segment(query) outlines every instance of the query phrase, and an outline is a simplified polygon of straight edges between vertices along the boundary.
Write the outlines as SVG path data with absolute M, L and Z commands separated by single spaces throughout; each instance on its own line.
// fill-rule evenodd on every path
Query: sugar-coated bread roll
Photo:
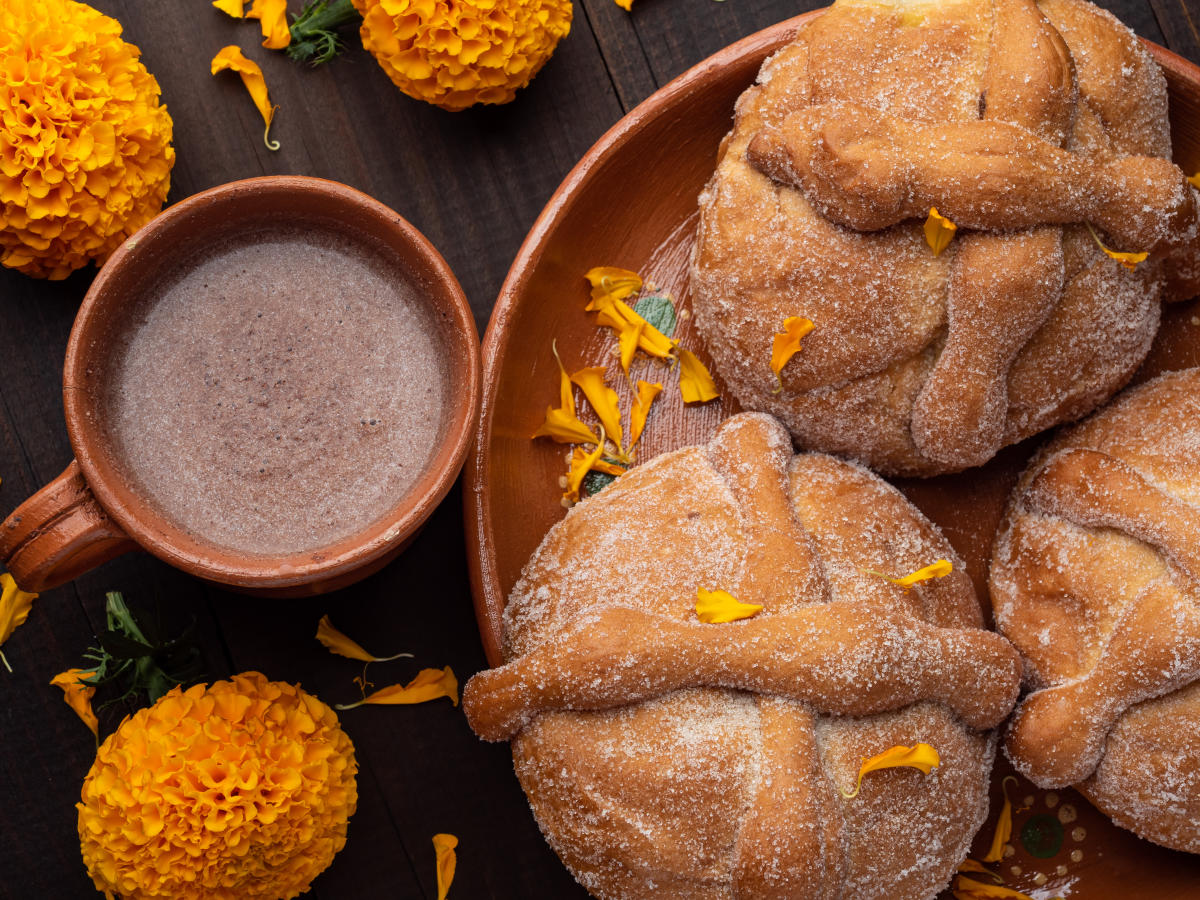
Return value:
M 1011 501 L 995 546 L 990 582 L 997 625 L 1022 653 L 1030 694 L 1023 699 L 1009 727 L 1005 749 L 1016 767 L 1041 788 L 1076 787 L 1117 824 L 1174 849 L 1200 853 L 1200 462 L 1200 368 L 1173 373 L 1126 392 L 1111 405 L 1048 444 L 1022 476 Z
M 801 27 L 794 41 L 764 63 L 757 83 L 739 98 L 733 129 L 723 143 L 716 172 L 700 198 L 701 221 L 692 264 L 692 292 L 698 325 L 720 376 L 743 407 L 777 415 L 804 448 L 846 454 L 886 474 L 931 475 L 983 464 L 1004 446 L 1095 409 L 1125 384 L 1145 356 L 1158 327 L 1161 301 L 1189 297 L 1200 291 L 1200 237 L 1196 192 L 1171 160 L 1165 79 L 1137 38 L 1108 13 L 1080 0 L 839 0 L 828 11 Z M 773 338 L 791 317 L 808 318 L 814 327 L 777 378 L 771 368 Z M 956 235 L 938 256 L 927 243 L 923 225 L 932 208 L 958 225 Z M 1101 240 L 1111 251 L 1149 254 L 1131 270 L 1102 251 Z
M 946 539 L 899 492 L 857 465 L 819 454 L 794 455 L 786 429 L 765 414 L 742 414 L 726 421 L 709 444 L 666 453 L 638 467 L 574 508 L 548 532 L 510 595 L 505 613 L 505 665 L 475 675 L 464 690 L 463 707 L 476 733 L 490 740 L 511 739 L 516 771 L 546 838 L 581 883 L 599 898 L 839 898 L 909 900 L 933 897 L 947 883 L 985 817 L 994 741 L 990 731 L 1011 711 L 1020 678 L 1017 654 L 1003 637 L 983 629 L 974 590 Z M 841 794 L 854 787 L 862 761 L 895 746 L 936 747 L 941 764 L 927 775 L 908 767 L 870 772 L 853 800 Z M 742 621 L 705 625 L 695 613 L 698 589 L 724 591 L 763 611 Z M 956 563 L 950 575 L 905 589 L 879 575 L 904 576 L 943 558 Z

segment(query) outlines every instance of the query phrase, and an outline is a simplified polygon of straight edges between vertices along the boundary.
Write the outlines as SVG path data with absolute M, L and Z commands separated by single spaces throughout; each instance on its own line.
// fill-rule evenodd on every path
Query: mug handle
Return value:
M 64 472 L 19 506 L 0 526 L 0 562 L 24 591 L 37 592 L 61 585 L 113 558 L 136 548 L 136 543 L 111 519 L 98 502 L 84 478 L 77 461 L 72 460 Z

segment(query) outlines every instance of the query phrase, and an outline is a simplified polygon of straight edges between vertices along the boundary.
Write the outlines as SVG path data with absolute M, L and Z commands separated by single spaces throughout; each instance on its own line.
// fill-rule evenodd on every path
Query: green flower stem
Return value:
M 310 0 L 298 16 L 294 16 L 290 31 L 293 40 L 286 50 L 289 57 L 298 61 L 308 61 L 315 66 L 330 61 L 343 47 L 336 30 L 348 24 L 360 22 L 361 18 L 351 0 Z

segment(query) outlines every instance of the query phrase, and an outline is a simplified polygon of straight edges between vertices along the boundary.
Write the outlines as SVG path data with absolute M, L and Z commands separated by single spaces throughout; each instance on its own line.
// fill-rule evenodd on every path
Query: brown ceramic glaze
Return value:
M 697 217 L 697 197 L 714 169 L 719 142 L 731 126 L 734 101 L 752 82 L 763 60 L 791 39 L 797 26 L 820 10 L 780 23 L 730 46 L 680 76 L 637 107 L 601 138 L 562 183 L 533 227 L 503 284 L 483 344 L 485 383 L 479 429 L 467 467 L 464 496 L 467 543 L 476 611 L 484 648 L 492 665 L 502 662 L 502 615 L 506 597 L 545 532 L 561 517 L 559 478 L 566 472 L 564 446 L 531 438 L 549 407 L 558 405 L 558 370 L 550 349 L 553 339 L 568 371 L 611 363 L 612 335 L 584 311 L 589 289 L 582 275 L 592 266 L 609 265 L 635 270 L 688 308 L 688 266 Z M 1200 875 L 1200 858 L 1153 847 L 1112 826 L 1073 791 L 1063 791 L 1061 799 L 1077 807 L 1089 833 L 1086 842 L 1065 841 L 1062 859 L 1040 861 L 1024 853 L 1018 837 L 1023 821 L 1034 813 L 1019 815 L 1014 840 L 1024 876 L 1001 867 L 1011 886 L 1046 896 L 1193 898 Z M 898 481 L 907 496 L 940 527 L 962 557 L 982 597 L 992 541 L 1011 487 L 1043 436 L 1006 449 L 984 467 L 954 475 Z M 728 397 L 690 408 L 681 404 L 675 374 L 655 369 L 665 388 L 651 413 L 639 452 L 641 460 L 678 447 L 707 441 L 721 420 L 738 409 Z M 1147 45 L 1168 81 L 1175 159 L 1188 173 L 1200 170 L 1200 68 L 1156 45 Z M 1136 381 L 1168 370 L 1200 365 L 1200 301 L 1165 307 L 1160 334 Z M 689 318 L 683 318 L 674 336 L 710 363 Z M 1011 793 L 1015 797 L 1043 794 L 1024 781 Z M 992 833 L 990 824 L 978 838 L 977 851 L 985 852 Z M 628 393 L 617 384 L 623 407 L 628 409 Z M 1032 880 L 1041 871 L 1050 878 L 1044 886 Z M 1007 770 L 999 765 L 994 794 Z M 1076 848 L 1084 854 L 1078 863 L 1068 855 Z
M 64 404 L 67 427 L 76 458 L 62 475 L 23 504 L 0 527 L 0 560 L 23 588 L 34 591 L 56 586 L 117 555 L 139 546 L 188 573 L 238 590 L 276 596 L 300 596 L 340 588 L 373 573 L 400 552 L 450 488 L 462 464 L 475 427 L 480 386 L 477 332 L 464 294 L 445 260 L 419 231 L 389 208 L 343 184 L 305 177 L 277 176 L 234 182 L 203 192 L 172 206 L 119 248 L 98 274 L 84 299 L 70 337 L 64 371 Z M 305 224 L 363 234 L 393 252 L 439 327 L 450 408 L 444 411 L 438 445 L 421 475 L 389 513 L 353 535 L 323 548 L 285 556 L 238 555 L 192 536 L 157 513 L 136 490 L 106 440 L 102 402 L 107 356 L 119 331 L 122 303 L 165 273 L 181 244 L 230 235 L 263 224 Z

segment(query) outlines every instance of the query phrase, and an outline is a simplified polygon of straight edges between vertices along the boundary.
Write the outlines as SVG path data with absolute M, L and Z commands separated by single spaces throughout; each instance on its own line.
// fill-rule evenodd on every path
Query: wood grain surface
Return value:
M 203 1 L 96 0 L 94 6 L 119 19 L 157 79 L 176 125 L 172 202 L 218 183 L 260 174 L 305 174 L 346 182 L 390 205 L 424 232 L 456 270 L 482 330 L 506 271 L 531 224 L 559 182 L 593 142 L 623 114 L 668 80 L 733 40 L 819 4 L 760 0 L 636 0 L 632 14 L 605 0 L 577 2 L 572 32 L 537 79 L 510 105 L 449 114 L 402 96 L 360 47 L 321 70 L 307 70 L 258 45 L 256 26 L 228 19 Z M 265 601 L 229 594 L 189 578 L 146 555 L 129 555 L 39 599 L 29 619 L 3 647 L 15 673 L 0 672 L 0 898 L 84 898 L 96 896 L 80 862 L 73 807 L 94 753 L 92 738 L 47 681 L 78 661 L 103 619 L 104 591 L 118 589 L 139 609 L 157 608 L 170 625 L 196 624 L 208 679 L 254 668 L 276 679 L 297 681 L 329 702 L 352 700 L 357 664 L 326 652 L 312 637 L 322 613 L 377 653 L 409 650 L 416 658 L 373 669 L 377 684 L 408 680 L 420 667 L 450 665 L 463 681 L 485 664 L 468 589 L 459 493 L 451 493 L 409 551 L 377 575 L 347 590 L 311 600 Z M 307 896 L 319 898 L 430 898 L 437 896 L 431 835 L 445 830 L 461 838 L 452 898 L 581 898 L 586 896 L 543 841 L 514 776 L 507 746 L 483 744 L 468 729 L 460 711 L 444 701 L 414 707 L 362 708 L 342 714 L 360 761 L 359 804 L 345 848 Z M 4 270 L 0 275 L 0 510 L 4 515 L 63 469 L 72 457 L 62 417 L 61 372 L 67 334 L 92 274 L 84 272 L 52 284 Z M 1199 0 L 1105 0 L 1138 33 L 1200 62 Z M 232 42 L 262 64 L 278 113 L 272 133 L 283 145 L 276 154 L 262 147 L 261 122 L 236 77 L 208 75 L 211 55 Z M 100 712 L 102 735 L 110 732 L 131 707 L 111 707 Z

